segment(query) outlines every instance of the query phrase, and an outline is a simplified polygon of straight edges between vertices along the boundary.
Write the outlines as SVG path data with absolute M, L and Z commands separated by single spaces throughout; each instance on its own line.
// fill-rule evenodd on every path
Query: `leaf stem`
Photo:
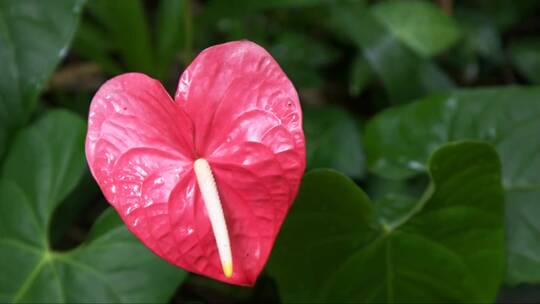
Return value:
M 16 303 L 20 301 L 21 299 L 26 293 L 41 272 L 44 267 L 49 261 L 51 257 L 50 253 L 48 251 L 44 252 L 42 257 L 31 272 L 13 297 L 12 299 L 12 303 Z

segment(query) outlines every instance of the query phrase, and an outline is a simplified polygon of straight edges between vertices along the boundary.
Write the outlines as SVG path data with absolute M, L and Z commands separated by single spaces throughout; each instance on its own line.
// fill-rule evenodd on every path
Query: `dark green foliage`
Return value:
M 295 205 L 285 224 L 269 265 L 270 273 L 276 276 L 284 301 L 363 302 L 377 303 L 392 302 L 436 302 L 440 301 L 463 302 L 484 302 L 493 301 L 504 272 L 503 237 L 503 194 L 500 182 L 500 163 L 495 151 L 489 144 L 472 142 L 459 142 L 445 145 L 433 153 L 428 165 L 432 182 L 422 197 L 414 200 L 388 199 L 374 205 L 356 185 L 338 172 L 326 170 L 314 170 L 306 175 Z M 466 187 L 461 183 L 467 179 Z
M 427 0 L 249 0 L 156 0 L 0 0 L 0 291 L 0 302 L 277 302 L 494 302 L 502 290 L 501 302 L 514 299 L 517 289 L 521 301 L 539 302 L 537 285 L 540 281 L 540 87 L 540 1 L 532 0 L 431 1 Z M 273 55 L 297 87 L 304 111 L 308 169 L 296 200 L 282 228 L 267 267 L 254 288 L 235 287 L 187 273 L 159 259 L 131 235 L 101 195 L 86 168 L 84 154 L 85 118 L 90 100 L 101 83 L 112 76 L 129 71 L 141 71 L 161 80 L 172 94 L 181 71 L 203 48 L 239 38 L 257 42 Z M 526 284 L 515 290 L 508 286 Z
M 511 88 L 465 90 L 446 95 L 428 98 L 400 108 L 393 108 L 378 115 L 366 128 L 365 143 L 368 165 L 377 174 L 390 178 L 403 179 L 427 170 L 425 163 L 430 154 L 437 146 L 446 142 L 462 139 L 477 139 L 492 143 L 500 155 L 503 169 L 503 184 L 506 192 L 507 210 L 506 220 L 507 236 L 507 279 L 511 282 L 540 282 L 539 262 L 540 258 L 540 233 L 538 215 L 538 199 L 540 192 L 540 138 L 538 134 L 540 127 L 540 88 Z

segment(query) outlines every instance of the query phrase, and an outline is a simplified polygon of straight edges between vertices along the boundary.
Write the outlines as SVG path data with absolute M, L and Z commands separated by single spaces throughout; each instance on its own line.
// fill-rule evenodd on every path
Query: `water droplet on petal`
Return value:
M 164 183 L 164 181 L 163 177 L 158 177 L 160 178 L 155 179 L 153 183 L 155 185 L 160 185 Z
M 138 204 L 134 204 L 130 206 L 129 206 L 126 211 L 126 215 L 128 215 L 138 208 L 139 206 Z
M 147 198 L 145 201 L 145 204 L 142 206 L 146 208 L 147 207 L 151 206 L 154 202 L 152 199 Z
M 115 112 L 117 112 L 117 113 L 121 111 L 121 108 L 118 104 L 114 103 L 113 102 L 113 107 Z

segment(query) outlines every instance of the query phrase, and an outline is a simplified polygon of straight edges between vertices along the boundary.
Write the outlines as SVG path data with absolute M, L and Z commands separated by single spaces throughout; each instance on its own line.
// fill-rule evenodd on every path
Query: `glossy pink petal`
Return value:
M 147 246 L 164 259 L 187 270 L 239 285 L 252 285 L 265 265 L 280 227 L 296 195 L 305 166 L 305 147 L 300 104 L 294 87 L 273 58 L 262 48 L 251 42 L 241 41 L 214 46 L 203 51 L 181 76 L 174 103 L 158 82 L 140 74 L 125 74 L 110 80 L 99 89 L 91 104 L 86 150 L 90 168 L 109 202 L 114 206 L 128 226 Z M 210 164 L 215 178 L 229 233 L 235 271 L 229 279 L 223 274 L 214 236 L 193 169 L 193 161 L 204 157 Z

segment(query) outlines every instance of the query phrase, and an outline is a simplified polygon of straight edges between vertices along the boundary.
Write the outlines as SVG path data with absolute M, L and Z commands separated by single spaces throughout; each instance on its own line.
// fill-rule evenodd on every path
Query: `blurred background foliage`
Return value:
M 37 301 L 70 302 L 103 300 L 125 302 L 254 302 L 351 300 L 373 302 L 417 299 L 466 302 L 540 302 L 540 93 L 540 33 L 540 0 L 380 0 L 227 0 L 53 0 L 0 0 L 0 271 L 0 301 Z M 286 222 L 268 266 L 253 289 L 232 286 L 181 271 L 156 258 L 128 233 L 104 200 L 84 164 L 83 142 L 90 99 L 106 79 L 123 72 L 140 71 L 160 80 L 172 94 L 180 74 L 200 50 L 219 43 L 246 38 L 263 46 L 273 55 L 297 87 L 303 107 L 309 169 L 331 168 L 308 173 L 294 207 Z M 459 211 L 460 204 L 473 198 L 482 212 Z M 502 188 L 486 186 L 487 179 L 501 176 Z M 457 140 L 482 140 L 491 146 L 471 142 L 447 144 Z M 393 230 L 409 237 L 384 237 Z M 452 206 L 453 214 L 442 213 L 443 206 Z M 465 172 L 456 178 L 452 169 Z

